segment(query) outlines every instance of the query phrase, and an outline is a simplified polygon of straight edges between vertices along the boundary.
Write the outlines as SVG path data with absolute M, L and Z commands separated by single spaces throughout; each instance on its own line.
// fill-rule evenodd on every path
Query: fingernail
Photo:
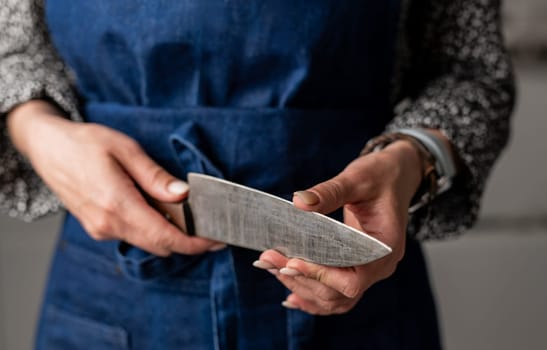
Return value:
M 298 309 L 298 307 L 294 304 L 286 300 L 281 303 L 283 307 L 290 309 Z
M 168 184 L 167 189 L 168 192 L 175 195 L 180 195 L 185 193 L 189 190 L 189 186 L 184 182 L 179 180 L 175 180 Z
M 297 276 L 302 275 L 302 273 L 294 269 L 285 267 L 279 270 L 280 273 L 287 276 Z
M 223 249 L 227 247 L 227 245 L 223 243 L 219 243 L 219 244 L 214 245 L 210 247 L 208 251 L 211 252 L 215 252 Z
M 298 197 L 299 198 L 307 205 L 313 205 L 318 204 L 320 200 L 318 196 L 314 193 L 309 191 L 298 191 L 293 193 L 293 195 Z
M 253 262 L 253 266 L 258 268 L 267 270 L 276 268 L 276 266 L 266 261 L 258 260 L 257 260 Z

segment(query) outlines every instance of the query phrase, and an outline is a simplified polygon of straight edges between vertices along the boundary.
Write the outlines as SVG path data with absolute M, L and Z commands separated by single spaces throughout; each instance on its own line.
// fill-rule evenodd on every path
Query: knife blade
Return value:
M 292 202 L 264 192 L 232 182 L 203 174 L 189 173 L 188 180 L 190 190 L 188 198 L 181 203 L 168 203 L 154 201 L 153 205 L 183 231 L 188 234 L 211 239 L 228 244 L 260 251 L 274 249 L 291 258 L 299 258 L 322 265 L 342 267 L 361 265 L 378 259 L 391 253 L 391 248 L 373 237 L 322 214 L 300 210 L 293 206 Z

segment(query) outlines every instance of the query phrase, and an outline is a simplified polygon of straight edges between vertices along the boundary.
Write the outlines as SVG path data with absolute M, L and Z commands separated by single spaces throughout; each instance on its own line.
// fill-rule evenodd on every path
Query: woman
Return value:
M 50 274 L 36 344 L 38 348 L 174 348 L 263 349 L 276 348 L 435 349 L 440 347 L 434 306 L 418 239 L 440 238 L 462 231 L 474 222 L 486 176 L 508 137 L 508 120 L 513 101 L 512 71 L 500 36 L 499 1 L 324 1 L 311 5 L 304 1 L 187 1 L 170 4 L 142 1 L 97 1 L 90 3 L 55 0 L 47 1 L 4 1 L 2 8 L 0 108 L 12 144 L 2 139 L 1 206 L 14 216 L 30 220 L 60 208 L 59 200 L 68 210 Z M 184 178 L 189 171 L 209 173 L 291 199 L 299 209 L 330 213 L 344 207 L 344 222 L 370 233 L 393 248 L 393 253 L 377 262 L 350 268 L 330 268 L 287 258 L 274 251 L 259 253 L 184 235 L 146 202 L 142 192 L 159 201 L 178 202 L 188 194 Z M 441 194 L 435 176 L 451 180 L 452 186 Z M 371 138 L 374 151 L 358 156 L 365 142 Z M 63 64 L 69 66 L 75 79 L 73 89 Z M 433 201 L 421 201 L 423 192 L 432 193 Z M 407 216 L 409 206 L 422 207 Z M 445 151 L 436 153 L 432 143 Z M 388 136 L 373 139 L 384 131 Z M 445 170 L 457 167 L 457 174 Z

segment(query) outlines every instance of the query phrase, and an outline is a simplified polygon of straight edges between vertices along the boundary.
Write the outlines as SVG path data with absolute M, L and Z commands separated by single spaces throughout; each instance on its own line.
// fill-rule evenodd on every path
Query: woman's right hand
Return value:
M 117 239 L 125 241 L 155 255 L 167 256 L 172 253 L 197 254 L 222 248 L 223 244 L 209 240 L 185 235 L 148 204 L 136 185 L 157 201 L 179 202 L 188 195 L 188 186 L 168 173 L 145 154 L 137 142 L 126 135 L 102 125 L 73 122 L 62 117 L 60 111 L 46 101 L 35 100 L 22 104 L 9 113 L 7 121 L 10 136 L 14 144 L 30 161 L 36 171 L 93 238 L 97 240 Z

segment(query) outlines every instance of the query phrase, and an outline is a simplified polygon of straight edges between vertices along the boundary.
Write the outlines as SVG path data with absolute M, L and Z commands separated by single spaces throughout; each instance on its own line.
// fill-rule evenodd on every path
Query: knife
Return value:
M 373 237 L 322 214 L 300 210 L 293 206 L 292 202 L 258 190 L 225 180 L 210 176 L 196 173 L 188 173 L 188 181 L 190 189 L 188 197 L 181 203 L 170 203 L 154 201 L 152 204 L 174 224 L 189 235 L 207 238 L 232 245 L 260 251 L 274 249 L 291 258 L 299 258 L 315 263 L 330 266 L 342 267 L 362 265 L 385 256 L 391 252 L 391 248 Z

